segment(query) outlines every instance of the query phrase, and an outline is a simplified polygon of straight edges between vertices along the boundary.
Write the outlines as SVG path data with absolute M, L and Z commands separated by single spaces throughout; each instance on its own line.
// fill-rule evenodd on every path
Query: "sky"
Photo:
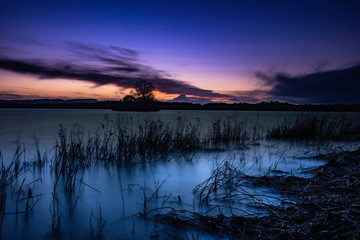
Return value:
M 150 80 L 155 85 L 155 98 L 162 101 L 177 101 L 202 103 L 213 102 L 242 102 L 283 101 L 297 103 L 360 103 L 360 24 L 360 1 L 228 1 L 224 0 L 218 1 L 138 1 L 112 1 L 74 0 L 70 1 L 0 0 L 0 100 L 52 98 L 72 99 L 77 98 L 94 98 L 100 100 L 120 100 L 132 90 L 135 82 L 140 79 Z

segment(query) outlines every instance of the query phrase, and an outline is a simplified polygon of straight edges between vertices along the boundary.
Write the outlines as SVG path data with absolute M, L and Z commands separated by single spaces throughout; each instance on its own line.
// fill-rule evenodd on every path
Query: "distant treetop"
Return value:
M 146 102 L 153 101 L 154 99 L 154 93 L 153 95 L 154 86 L 152 83 L 146 80 L 138 80 L 135 84 L 135 92 L 131 91 L 130 94 L 126 95 L 123 99 L 124 102 Z

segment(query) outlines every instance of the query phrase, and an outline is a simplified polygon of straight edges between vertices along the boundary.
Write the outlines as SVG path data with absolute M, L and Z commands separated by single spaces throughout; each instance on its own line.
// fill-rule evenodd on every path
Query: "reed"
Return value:
M 103 217 L 102 214 L 102 210 L 100 205 L 99 207 L 99 211 L 96 216 L 94 215 L 93 214 L 91 210 L 90 217 L 90 234 L 89 239 L 94 239 L 99 240 L 104 238 L 103 235 L 103 231 L 107 222 Z M 92 219 L 94 219 L 96 223 L 95 225 L 95 229 L 94 229 L 92 221 Z
M 208 132 L 207 139 L 209 142 L 209 147 L 218 148 L 222 149 L 224 146 L 228 147 L 231 145 L 239 147 L 243 147 L 249 142 L 250 138 L 250 130 L 246 122 L 244 121 L 231 120 L 223 121 L 219 119 L 213 123 Z
M 233 121 L 224 121 L 218 120 L 211 125 L 205 132 L 201 132 L 200 122 L 192 123 L 180 120 L 175 124 L 162 121 L 158 119 L 145 119 L 136 126 L 132 128 L 120 121 L 103 124 L 101 128 L 92 133 L 84 134 L 82 130 L 78 128 L 68 132 L 62 125 L 60 128 L 56 145 L 55 146 L 55 157 L 52 165 L 56 172 L 62 171 L 69 178 L 73 178 L 80 169 L 87 167 L 94 163 L 101 162 L 107 164 L 116 164 L 122 166 L 134 165 L 140 163 L 153 162 L 159 159 L 167 159 L 179 153 L 182 154 L 191 153 L 198 150 L 211 150 L 222 149 L 230 147 L 235 148 L 242 148 L 255 139 L 251 134 L 251 129 L 245 122 Z M 71 181 L 71 185 L 75 182 Z
M 285 118 L 282 123 L 271 128 L 266 135 L 267 139 L 277 140 L 300 141 L 360 141 L 360 119 L 344 114 L 340 114 L 334 115 L 324 114 L 320 116 L 318 114 L 314 115 L 310 114 L 299 114 L 295 120 L 291 121 Z
M 16 159 L 20 156 L 15 154 L 13 161 L 7 166 L 4 165 L 3 158 L 0 150 L 1 165 L 0 174 L 0 212 L 1 216 L 0 227 L 0 239 L 2 235 L 3 221 L 6 214 L 6 203 L 8 191 L 11 186 L 16 178 L 18 173 L 15 172 L 15 168 L 16 162 L 15 164 Z M 20 152 L 17 149 L 16 153 Z
M 6 202 L 7 194 L 9 190 L 13 185 L 15 180 L 19 177 L 23 170 L 23 168 L 20 161 L 21 157 L 24 152 L 24 148 L 23 150 L 20 145 L 18 145 L 13 158 L 11 162 L 6 166 L 4 163 L 2 155 L 0 150 L 1 165 L 0 174 L 0 212 L 3 217 L 6 212 L 5 210 L 6 206 Z M 17 203 L 19 198 L 21 190 L 23 183 L 20 188 L 19 193 L 17 197 Z M 16 212 L 17 214 L 18 207 L 16 207 Z M 18 206 L 18 203 L 15 205 Z
M 193 190 L 194 193 L 199 200 L 200 208 L 204 203 L 207 206 L 212 203 L 229 203 L 229 202 L 233 203 L 246 204 L 251 207 L 255 206 L 258 208 L 267 208 L 268 205 L 281 200 L 273 196 L 264 189 L 257 188 L 253 186 L 249 186 L 247 182 L 249 176 L 242 172 L 239 163 L 243 160 L 239 159 L 236 159 L 236 156 L 229 156 L 220 162 L 212 172 L 211 176 L 207 179 L 196 186 Z
M 258 213 L 249 214 L 232 214 L 228 216 L 224 216 L 219 208 L 218 215 L 203 214 L 191 211 L 170 209 L 166 212 L 157 211 L 153 216 L 153 220 L 165 222 L 168 229 L 171 225 L 175 230 L 183 231 L 188 227 L 194 227 L 200 230 L 213 233 L 218 238 L 245 239 L 356 239 L 360 237 L 359 184 L 360 147 L 356 150 L 351 152 L 347 151 L 317 156 L 323 159 L 329 159 L 326 164 L 313 170 L 314 175 L 310 178 L 305 178 L 293 176 L 271 176 L 267 175 L 261 176 L 245 177 L 248 185 L 254 187 L 263 186 L 270 187 L 288 197 L 282 200 L 279 205 L 268 204 L 264 205 L 270 214 L 262 215 Z M 214 176 L 203 183 L 195 189 L 197 193 L 202 191 L 202 196 L 207 196 L 209 191 L 215 188 L 215 180 Z M 225 176 L 229 176 L 232 167 L 225 161 L 213 172 L 221 172 Z
M 60 235 L 61 231 L 61 222 L 62 214 L 60 210 L 60 202 L 57 191 L 57 186 L 59 182 L 60 178 L 60 174 L 59 174 L 56 179 L 53 186 L 52 199 L 50 206 L 51 224 L 52 228 L 52 232 L 58 235 Z

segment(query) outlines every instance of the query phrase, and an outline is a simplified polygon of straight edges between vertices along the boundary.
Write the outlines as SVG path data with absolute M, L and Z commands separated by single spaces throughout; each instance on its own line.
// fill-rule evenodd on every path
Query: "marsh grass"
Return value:
M 352 117 L 344 113 L 335 115 L 325 114 L 321 115 L 315 114 L 299 114 L 295 120 L 291 121 L 285 118 L 282 123 L 271 128 L 267 133 L 266 138 L 274 140 L 303 141 L 360 141 L 360 119 L 356 117 Z
M 107 222 L 103 217 L 102 212 L 101 206 L 99 206 L 99 210 L 95 216 L 91 210 L 90 217 L 90 222 L 89 220 L 90 225 L 90 228 L 89 239 L 94 239 L 99 240 L 104 238 L 103 233 L 103 231 Z M 95 220 L 95 228 L 93 225 L 93 220 Z
M 194 212 L 165 207 L 170 195 L 161 195 L 160 191 L 166 179 L 160 181 L 155 178 L 151 165 L 158 161 L 191 154 L 197 151 L 213 151 L 233 149 L 243 149 L 262 140 L 264 136 L 263 128 L 256 122 L 239 121 L 235 119 L 217 120 L 205 126 L 201 125 L 200 121 L 188 122 L 180 118 L 175 122 L 168 122 L 157 119 L 146 119 L 130 125 L 124 120 L 111 121 L 105 117 L 105 122 L 98 129 L 87 132 L 78 125 L 70 130 L 60 126 L 50 166 L 55 177 L 50 208 L 52 232 L 59 235 L 66 215 L 61 212 L 60 193 L 58 188 L 63 188 L 68 197 L 82 185 L 97 190 L 83 181 L 83 177 L 87 168 L 96 164 L 103 165 L 129 166 L 137 164 L 150 164 L 155 189 L 150 190 L 145 183 L 136 185 L 142 193 L 141 211 L 137 214 L 146 217 L 152 216 L 179 225 L 183 223 L 200 226 L 207 231 L 214 231 L 238 238 L 252 237 L 262 233 L 260 228 L 248 228 L 248 224 L 256 224 L 256 220 L 264 221 L 262 227 L 270 226 L 271 221 L 257 215 L 252 218 L 248 218 L 252 213 L 230 207 L 234 203 L 265 209 L 270 215 L 269 219 L 279 224 L 274 227 L 279 228 L 281 221 L 289 226 L 291 222 L 281 219 L 284 209 L 279 208 L 272 203 L 282 201 L 264 191 L 249 191 L 249 181 L 254 189 L 261 184 L 243 173 L 240 166 L 242 159 L 230 156 L 219 163 L 213 171 L 210 177 L 196 186 L 193 191 L 200 204 L 205 205 L 211 211 L 218 210 L 219 214 L 215 217 Z M 299 115 L 295 121 L 291 122 L 285 119 L 283 123 L 270 129 L 265 136 L 269 141 L 275 139 L 297 141 L 360 140 L 359 120 L 344 115 L 330 116 L 326 115 L 321 116 Z M 18 146 L 10 164 L 6 166 L 2 163 L 0 174 L 0 192 L 1 230 L 4 216 L 11 213 L 6 211 L 6 201 L 9 191 L 13 189 L 15 180 L 19 179 L 24 169 L 20 159 L 26 154 L 24 148 Z M 27 217 L 39 201 L 39 194 L 34 194 L 33 190 L 22 180 L 16 192 L 16 210 L 13 214 L 25 213 Z M 278 183 L 270 173 L 278 171 L 277 166 L 285 157 L 285 152 L 280 154 L 280 158 L 270 167 L 267 175 L 255 179 L 269 180 L 273 186 L 283 184 L 288 180 L 296 180 L 293 185 L 311 188 L 303 185 L 307 181 L 278 175 Z M 90 238 L 102 238 L 106 223 L 99 207 L 99 214 L 95 217 L 91 212 L 90 221 L 96 220 L 95 228 L 90 222 Z M 34 136 L 36 151 L 33 164 L 40 168 L 44 168 L 48 159 L 39 151 L 39 140 Z M 357 225 L 358 223 L 359 206 L 345 209 L 355 213 L 350 215 Z M 70 217 L 74 214 L 80 195 L 67 208 Z M 281 193 L 292 195 L 300 190 L 289 187 Z M 354 175 L 349 181 L 350 186 L 358 184 L 358 176 Z M 230 208 L 231 216 L 227 218 L 221 211 L 226 208 Z M 283 236 L 274 230 L 263 236 Z M 263 157 L 260 153 L 254 155 L 255 161 L 260 161 Z M 320 210 L 324 208 L 322 203 L 314 202 L 311 206 L 318 205 Z M 286 228 L 280 231 L 291 233 L 285 236 L 291 236 L 292 229 Z M 240 216 L 232 213 L 232 210 L 245 213 Z M 125 199 L 122 195 L 123 213 L 125 206 Z M 329 180 L 334 175 L 325 175 Z M 353 168 L 359 167 L 357 162 Z M 182 200 L 178 195 L 179 204 Z M 302 207 L 300 202 L 296 207 Z M 330 209 L 326 214 L 332 214 Z M 159 208 L 159 200 L 162 201 Z
M 3 224 L 4 218 L 6 214 L 6 201 L 7 197 L 8 189 L 13 183 L 16 178 L 16 175 L 14 169 L 15 161 L 13 160 L 10 164 L 10 165 L 6 167 L 3 162 L 1 151 L 0 152 L 1 163 L 0 178 L 0 212 L 1 216 L 0 227 L 0 237 L 1 239 Z
M 8 215 L 15 215 L 16 221 L 19 215 L 25 215 L 24 221 L 27 221 L 30 213 L 32 213 L 34 208 L 40 200 L 40 197 L 44 194 L 33 194 L 33 187 L 37 182 L 41 181 L 41 177 L 31 182 L 27 183 L 25 177 L 21 179 L 21 184 L 18 186 L 19 178 L 23 176 L 25 171 L 26 167 L 21 161 L 21 159 L 25 152 L 25 148 L 24 148 L 18 144 L 14 155 L 12 160 L 9 164 L 5 165 L 0 151 L 1 164 L 0 175 L 0 214 L 1 218 L 0 223 L 0 238 L 1 240 L 4 218 Z M 7 206 L 10 200 L 15 203 Z
M 209 132 L 207 138 L 209 142 L 209 147 L 222 149 L 227 148 L 231 145 L 239 147 L 245 147 L 245 145 L 249 143 L 251 132 L 246 121 L 238 121 L 229 119 L 225 121 L 218 119 L 217 121 L 213 122 L 211 127 L 209 128 Z
M 139 215 L 143 217 L 147 217 L 149 214 L 157 211 L 163 208 L 165 203 L 168 201 L 171 195 L 165 193 L 162 195 L 159 193 L 162 186 L 163 186 L 167 179 L 163 179 L 162 181 L 156 179 L 155 175 L 154 174 L 152 170 L 152 174 L 154 185 L 154 189 L 152 190 L 147 187 L 145 181 L 141 184 L 129 184 L 128 187 L 130 191 L 134 187 L 136 187 L 140 189 L 143 200 L 142 205 L 142 211 L 141 211 L 134 215 Z M 157 202 L 158 200 L 162 200 L 159 208 L 153 208 L 150 206 L 154 201 Z
M 164 213 L 159 212 L 154 216 L 155 220 L 164 222 L 178 231 L 184 231 L 187 226 L 194 227 L 201 230 L 211 232 L 222 238 L 241 239 L 360 239 L 360 196 L 359 192 L 360 178 L 359 170 L 360 160 L 360 148 L 354 151 L 347 151 L 317 156 L 323 159 L 328 159 L 327 163 L 313 170 L 314 175 L 310 178 L 305 178 L 293 176 L 247 176 L 247 184 L 254 187 L 263 186 L 271 187 L 288 198 L 283 199 L 280 205 L 265 205 L 270 213 L 266 215 L 253 214 L 249 215 L 233 214 L 226 216 L 219 210 L 217 215 L 203 214 L 195 212 L 175 209 Z M 215 184 L 213 180 L 201 184 L 199 189 L 208 191 Z M 231 168 L 225 162 L 219 165 L 220 172 L 229 172 Z
M 218 120 L 211 125 L 205 132 L 201 132 L 200 122 L 192 123 L 180 120 L 175 123 L 164 122 L 159 119 L 146 119 L 139 123 L 137 127 L 130 127 L 119 120 L 116 122 L 108 121 L 98 130 L 85 134 L 81 128 L 77 127 L 69 132 L 61 125 L 55 149 L 55 156 L 52 165 L 56 172 L 61 172 L 68 177 L 71 185 L 75 184 L 73 180 L 79 170 L 87 167 L 94 163 L 116 164 L 120 166 L 126 166 L 141 163 L 152 162 L 162 159 L 167 159 L 176 155 L 186 155 L 186 153 L 192 153 L 197 150 L 216 150 L 228 148 L 244 148 L 250 141 L 256 139 L 251 137 L 251 128 L 243 121 L 224 121 Z
M 15 182 L 21 174 L 23 170 L 23 167 L 21 163 L 21 159 L 23 152 L 24 154 L 24 149 L 19 145 L 18 145 L 15 152 L 14 156 L 11 162 L 7 166 L 5 165 L 4 164 L 2 156 L 0 151 L 1 164 L 0 175 L 0 212 L 3 218 L 3 216 L 8 213 L 6 213 L 6 200 L 9 190 L 13 189 Z M 16 210 L 14 214 L 18 214 L 18 203 L 22 187 L 24 183 L 25 179 L 24 179 L 20 187 L 17 197 Z
M 268 210 L 268 206 L 282 200 L 272 194 L 269 194 L 270 189 L 261 188 L 257 188 L 253 186 L 250 187 L 246 180 L 250 177 L 243 172 L 242 173 L 239 163 L 244 159 L 236 159 L 235 156 L 229 156 L 217 164 L 210 177 L 196 186 L 193 191 L 199 200 L 200 206 L 204 205 L 209 206 L 212 204 L 220 202 L 224 204 L 222 208 L 228 203 L 235 204 L 233 203 L 245 204 L 251 207 Z
M 56 141 L 54 158 L 52 162 L 51 166 L 55 173 L 57 177 L 56 184 L 61 176 L 64 180 L 64 190 L 70 192 L 74 190 L 78 186 L 81 184 L 85 168 L 91 165 L 91 160 L 89 157 L 94 150 L 88 144 L 85 140 L 83 134 L 80 129 L 76 128 L 67 136 L 66 129 L 60 125 L 60 129 L 58 133 L 58 140 Z M 56 189 L 56 185 L 53 187 Z
M 204 151 L 238 149 L 243 149 L 260 142 L 266 134 L 266 140 L 305 141 L 309 142 L 334 141 L 360 141 L 360 120 L 344 114 L 334 115 L 325 114 L 321 116 L 308 114 L 299 114 L 294 121 L 290 121 L 285 118 L 282 123 L 267 130 L 265 135 L 263 126 L 257 122 L 240 121 L 236 119 L 215 120 L 206 126 L 202 126 L 199 120 L 191 122 L 179 118 L 174 122 L 168 122 L 157 119 L 142 119 L 135 123 L 118 119 L 114 122 L 105 117 L 105 122 L 99 129 L 85 133 L 81 127 L 77 126 L 69 131 L 61 125 L 55 149 L 55 158 L 53 162 L 54 170 L 66 173 L 69 178 L 73 178 L 79 170 L 88 167 L 94 163 L 115 164 L 119 166 L 127 166 L 142 163 L 164 160 L 178 156 L 185 156 L 196 151 Z M 38 160 L 41 164 L 43 159 L 38 151 Z
M 237 191 L 237 187 L 246 175 L 240 170 L 238 168 L 234 163 L 234 159 L 227 158 L 220 162 L 216 168 L 212 172 L 211 176 L 207 179 L 201 183 L 196 186 L 193 191 L 197 196 L 201 202 L 208 202 L 212 200 L 227 199 L 235 197 L 234 195 Z

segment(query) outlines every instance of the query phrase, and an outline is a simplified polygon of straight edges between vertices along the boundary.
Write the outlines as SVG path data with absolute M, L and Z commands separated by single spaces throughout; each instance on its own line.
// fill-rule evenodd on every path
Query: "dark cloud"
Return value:
M 244 96 L 240 96 L 242 97 L 231 98 L 230 100 L 231 102 L 244 103 L 242 102 L 253 103 L 260 102 L 261 100 L 257 98 L 250 97 Z
M 4 91 L 0 91 L 0 100 L 20 100 L 31 99 L 38 98 L 42 97 L 38 95 L 25 95 L 27 96 L 17 94 L 10 92 Z
M 227 102 L 231 102 L 235 103 L 246 102 L 252 103 L 259 102 L 263 101 L 268 99 L 265 99 L 260 97 L 264 95 L 265 93 L 266 92 L 259 90 L 256 90 L 252 91 L 229 91 L 223 92 L 224 94 L 234 96 L 231 98 L 227 99 L 226 103 Z M 178 102 L 195 103 L 199 103 L 203 104 L 215 102 L 217 102 L 208 98 L 203 98 L 186 96 L 185 94 L 182 94 L 177 97 L 176 97 L 170 101 L 174 102 Z M 257 95 L 255 94 L 259 94 L 259 98 L 255 96 Z M 219 102 L 223 102 L 225 101 L 221 101 Z
M 233 96 L 234 97 L 230 99 L 230 101 L 235 102 L 249 102 L 253 103 L 268 100 L 267 91 L 263 90 L 239 90 L 235 91 L 232 91 L 220 92 L 226 94 Z
M 12 100 L 19 99 L 23 99 L 25 98 L 21 95 L 11 93 L 5 92 L 0 92 L 0 100 Z
M 7 56 L 0 57 L 0 69 L 2 69 L 23 74 L 31 74 L 43 79 L 53 79 L 58 78 L 76 80 L 80 80 L 94 83 L 98 86 L 109 84 L 113 84 L 119 87 L 126 88 L 131 88 L 138 79 L 145 79 L 151 81 L 157 90 L 169 94 L 181 94 L 192 95 L 200 97 L 217 98 L 230 98 L 231 96 L 196 87 L 186 82 L 169 78 L 166 72 L 154 69 L 152 67 L 139 63 L 137 52 L 132 50 L 113 46 L 108 47 L 104 47 L 96 45 L 86 45 L 75 43 L 67 43 L 68 49 L 71 53 L 67 59 L 55 59 L 55 60 L 19 58 L 15 59 Z
M 263 73 L 257 73 L 257 77 L 261 79 L 266 84 L 273 87 L 267 92 L 271 97 L 279 99 L 291 99 L 295 102 L 304 103 L 360 103 L 360 65 L 340 70 L 325 71 L 301 76 L 289 76 L 285 74 L 268 75 Z

